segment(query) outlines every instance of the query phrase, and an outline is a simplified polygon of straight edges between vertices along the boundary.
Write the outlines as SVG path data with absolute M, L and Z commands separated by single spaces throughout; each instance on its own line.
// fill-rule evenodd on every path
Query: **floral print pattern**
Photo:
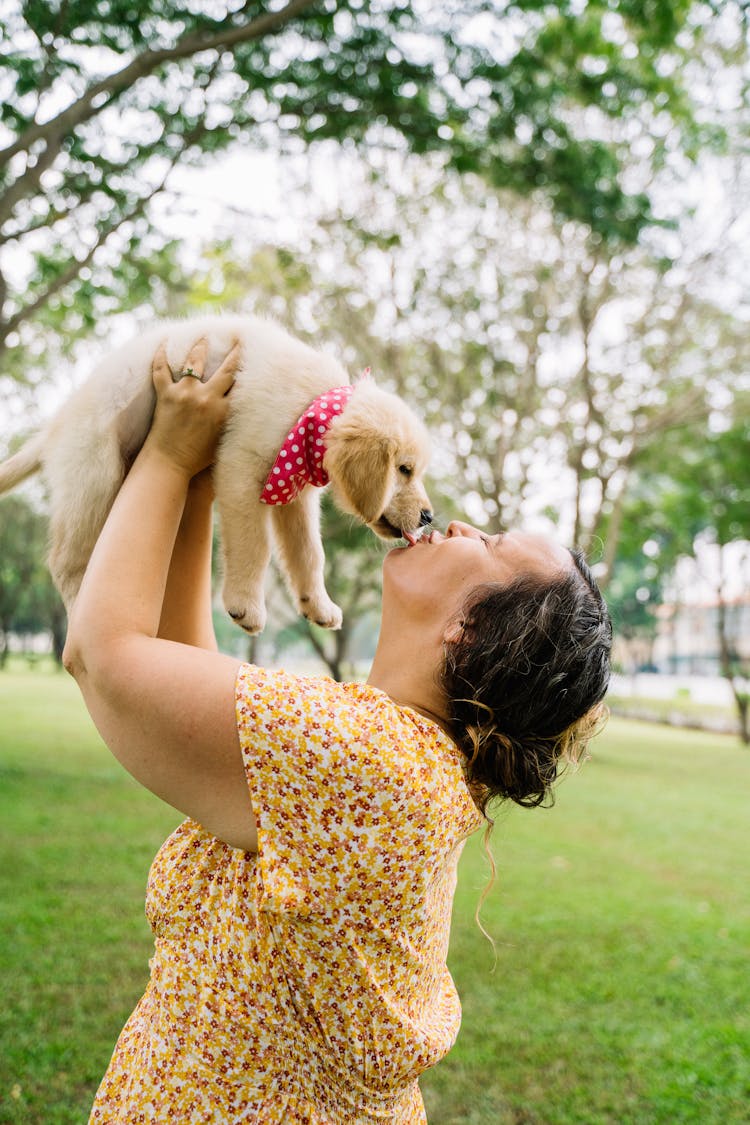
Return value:
M 236 701 L 241 745 L 258 831 L 258 856 L 230 848 L 188 819 L 167 840 L 151 866 L 146 911 L 156 939 L 149 986 L 122 1032 L 91 1112 L 90 1125 L 131 1125 L 167 1121 L 185 1125 L 379 1125 L 417 1125 L 426 1121 L 417 1078 L 446 1054 L 459 1031 L 460 1005 L 446 962 L 457 863 L 466 837 L 482 823 L 463 778 L 460 753 L 440 727 L 371 686 L 302 677 L 243 665 L 238 675 Z

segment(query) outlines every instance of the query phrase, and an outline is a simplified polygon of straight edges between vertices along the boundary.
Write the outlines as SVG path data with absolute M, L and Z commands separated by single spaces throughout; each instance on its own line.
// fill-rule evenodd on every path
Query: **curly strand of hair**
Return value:
M 486 899 L 497 877 L 497 868 L 490 844 L 491 835 L 494 827 L 494 820 L 485 814 L 485 824 L 482 843 L 484 852 L 490 866 L 490 876 L 482 890 L 475 911 L 474 920 L 481 933 L 489 942 L 493 951 L 494 959 L 491 971 L 493 974 L 497 966 L 498 955 L 495 940 L 482 923 L 480 913 Z
M 553 758 L 555 765 L 555 779 L 568 770 L 577 767 L 586 757 L 588 744 L 593 737 L 600 732 L 608 717 L 608 709 L 599 702 L 556 739 L 556 748 Z M 487 787 L 480 787 L 468 777 L 469 789 L 485 820 L 485 827 L 482 839 L 482 846 L 490 868 L 490 876 L 481 891 L 475 910 L 474 920 L 481 933 L 491 945 L 494 956 L 492 972 L 496 970 L 498 958 L 497 943 L 481 921 L 481 910 L 497 878 L 497 867 L 491 847 L 491 836 L 496 823 L 486 810 L 493 794 Z M 467 736 L 472 744 L 472 750 L 467 759 L 468 769 L 476 761 L 483 743 L 489 740 L 490 735 L 479 727 L 467 728 Z M 517 802 L 534 808 L 547 799 L 551 806 L 554 802 L 554 793 L 550 787 L 532 801 L 524 799 Z M 500 737 L 493 722 L 492 735 Z M 488 713 L 493 714 L 490 708 L 482 705 Z M 540 767 L 535 761 L 535 767 L 538 771 Z M 511 765 L 510 774 L 514 773 Z
M 481 727 L 474 726 L 466 728 L 466 738 L 472 749 L 466 754 L 465 771 L 470 792 L 485 820 L 485 828 L 482 841 L 482 846 L 490 868 L 489 878 L 482 890 L 475 911 L 474 920 L 480 931 L 490 944 L 494 953 L 493 974 L 497 965 L 497 947 L 494 939 L 482 923 L 480 913 L 483 905 L 496 879 L 497 871 L 495 860 L 490 845 L 490 840 L 495 821 L 487 813 L 486 808 L 490 795 L 489 791 L 472 781 L 470 770 L 480 753 L 483 734 Z M 466 703 L 476 703 L 479 708 L 485 706 L 473 700 L 465 700 Z M 486 712 L 492 714 L 491 708 L 485 707 Z

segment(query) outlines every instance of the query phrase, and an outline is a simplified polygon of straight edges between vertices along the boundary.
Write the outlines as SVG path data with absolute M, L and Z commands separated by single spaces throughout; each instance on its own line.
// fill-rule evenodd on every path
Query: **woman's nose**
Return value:
M 469 537 L 480 537 L 480 532 L 468 524 L 455 520 L 449 523 L 446 530 L 446 537 L 452 537 L 458 535 Z

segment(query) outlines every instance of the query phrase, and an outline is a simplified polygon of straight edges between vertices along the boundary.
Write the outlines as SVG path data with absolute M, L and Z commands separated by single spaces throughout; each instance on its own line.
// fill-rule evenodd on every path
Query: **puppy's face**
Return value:
M 341 509 L 359 518 L 383 539 L 395 539 L 428 523 L 431 516 L 431 505 L 423 484 L 423 478 L 429 460 L 429 441 L 425 428 L 398 397 L 384 392 L 367 380 L 357 386 L 342 414 L 332 424 L 327 437 L 323 464 L 330 478 L 334 499 Z

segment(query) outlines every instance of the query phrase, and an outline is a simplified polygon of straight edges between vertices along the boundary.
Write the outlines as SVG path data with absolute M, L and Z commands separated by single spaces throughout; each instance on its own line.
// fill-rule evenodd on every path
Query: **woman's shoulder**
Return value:
M 264 712 L 270 712 L 293 719 L 336 719 L 336 724 L 364 737 L 374 733 L 384 735 L 392 734 L 410 741 L 423 742 L 454 748 L 454 744 L 438 725 L 406 707 L 399 705 L 380 689 L 359 681 L 337 681 L 327 676 L 299 674 L 282 668 L 271 669 L 244 663 L 238 670 L 236 694 L 239 714 L 250 712 L 257 718 Z
M 236 697 L 239 717 L 287 719 L 296 725 L 305 725 L 312 720 L 314 730 L 322 720 L 364 740 L 381 735 L 381 743 L 391 736 L 401 743 L 432 748 L 437 753 L 460 759 L 460 753 L 451 739 L 437 723 L 411 708 L 397 703 L 384 691 L 365 682 L 353 681 L 339 682 L 327 676 L 298 674 L 281 668 L 271 669 L 244 663 L 238 670 Z
M 435 721 L 408 707 L 395 702 L 386 692 L 365 682 L 339 682 L 325 676 L 306 676 L 280 669 L 271 670 L 244 664 L 238 674 L 237 707 L 240 730 L 256 736 L 260 730 L 274 741 L 285 741 L 299 737 L 330 752 L 336 743 L 350 758 L 356 758 L 358 767 L 398 774 L 457 775 L 462 773 L 462 756 L 452 739 Z
M 363 689 L 364 685 L 339 682 L 323 675 L 304 675 L 280 668 L 271 669 L 245 663 L 238 669 L 236 691 L 236 711 L 240 729 L 264 728 L 268 734 L 295 731 L 301 735 L 307 735 L 322 728 L 348 736 L 360 730 L 369 729 L 373 719 L 373 701 Z
M 281 706 L 295 704 L 304 700 L 316 700 L 320 703 L 330 702 L 341 705 L 349 701 L 348 685 L 334 680 L 328 676 L 300 674 L 283 668 L 269 668 L 245 662 L 238 668 L 236 694 L 239 703 L 256 704 L 269 703 Z
M 424 806 L 436 822 L 442 818 L 461 821 L 461 837 L 476 828 L 479 816 L 466 785 L 461 753 L 445 731 L 435 722 L 414 710 L 396 703 L 387 693 L 364 682 L 338 682 L 327 677 L 309 676 L 246 665 L 238 673 L 237 709 L 241 743 L 251 757 L 257 756 L 266 770 L 288 777 L 289 786 L 301 787 L 301 778 L 313 779 L 315 791 L 325 795 L 332 786 L 338 787 L 336 803 L 348 793 L 357 793 L 363 801 L 369 793 L 382 812 L 389 802 L 401 817 L 413 812 L 412 805 Z

